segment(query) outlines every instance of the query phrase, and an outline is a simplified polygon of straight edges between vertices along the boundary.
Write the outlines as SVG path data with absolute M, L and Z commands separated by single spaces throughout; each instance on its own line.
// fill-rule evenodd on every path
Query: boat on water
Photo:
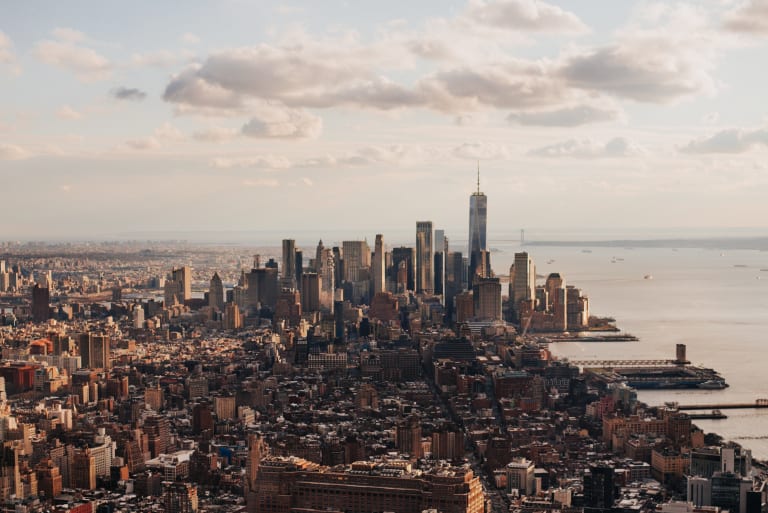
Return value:
M 653 278 L 653 276 L 649 274 L 648 274 L 644 276 L 644 279 L 647 280 L 652 280 Z
M 723 381 L 719 380 L 708 380 L 698 384 L 697 388 L 703 389 L 714 390 L 723 389 L 729 386 Z

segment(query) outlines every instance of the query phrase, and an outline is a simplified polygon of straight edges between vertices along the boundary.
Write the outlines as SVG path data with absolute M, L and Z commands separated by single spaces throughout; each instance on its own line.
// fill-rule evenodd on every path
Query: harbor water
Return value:
M 639 399 L 650 405 L 660 405 L 670 400 L 681 404 L 750 403 L 759 398 L 768 398 L 768 252 L 749 250 L 725 250 L 666 248 L 525 246 L 525 250 L 533 256 L 539 276 L 560 271 L 568 284 L 578 286 L 589 297 L 591 314 L 614 317 L 622 330 L 640 338 L 638 342 L 567 342 L 551 344 L 554 355 L 576 359 L 674 359 L 676 343 L 686 343 L 688 359 L 693 363 L 716 369 L 731 386 L 723 390 L 643 390 L 638 393 Z M 694 421 L 704 432 L 713 432 L 751 449 L 755 458 L 768 459 L 768 410 L 726 410 L 727 419 Z M 522 250 L 518 243 L 496 244 L 492 258 L 493 268 L 498 273 L 512 264 L 514 252 Z

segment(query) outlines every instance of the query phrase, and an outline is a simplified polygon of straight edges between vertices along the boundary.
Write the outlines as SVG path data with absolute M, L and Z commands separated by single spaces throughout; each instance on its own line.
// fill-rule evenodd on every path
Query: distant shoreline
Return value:
M 579 241 L 554 240 L 548 241 L 525 241 L 523 246 L 546 247 L 577 247 L 592 248 L 597 247 L 634 249 L 635 248 L 702 249 L 723 250 L 749 250 L 768 251 L 768 237 L 753 237 L 749 238 L 733 238 L 665 239 L 634 240 L 628 239 L 623 240 Z

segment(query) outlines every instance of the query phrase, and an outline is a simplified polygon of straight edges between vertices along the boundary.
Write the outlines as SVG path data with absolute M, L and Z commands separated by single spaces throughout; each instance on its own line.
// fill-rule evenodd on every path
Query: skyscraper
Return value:
M 42 287 L 38 284 L 35 284 L 32 290 L 32 315 L 34 322 L 46 322 L 50 317 L 50 309 L 49 305 L 50 301 L 50 289 L 47 287 Z
M 510 270 L 509 295 L 513 310 L 517 315 L 519 302 L 523 300 L 535 299 L 535 266 L 532 258 L 525 252 L 517 252 L 514 257 L 514 264 Z
M 481 252 L 487 250 L 487 196 L 480 191 L 479 163 L 478 165 L 477 182 L 477 190 L 470 197 L 469 221 L 468 244 L 468 255 L 470 262 L 470 266 L 469 279 L 471 280 L 475 273 L 475 268 L 479 264 L 481 257 Z
M 376 234 L 373 262 L 373 282 L 374 294 L 375 294 L 385 291 L 385 256 L 383 238 L 382 234 Z
M 284 239 L 282 242 L 282 269 L 281 278 L 283 278 L 284 282 L 288 282 L 293 283 L 295 288 L 296 268 L 296 255 L 295 240 L 291 239 Z
M 394 284 L 398 284 L 398 274 L 401 268 L 401 263 L 405 264 L 406 281 L 404 290 L 415 290 L 415 253 L 413 248 L 407 247 L 400 247 L 392 249 L 392 257 L 391 274 L 390 279 Z M 403 292 L 395 287 L 392 291 L 398 293 Z
M 211 277 L 208 298 L 209 306 L 219 311 L 224 311 L 224 293 L 222 281 L 217 272 Z
M 615 494 L 614 487 L 614 469 L 606 465 L 599 464 L 597 465 L 592 465 L 585 471 L 583 476 L 584 500 L 584 506 L 585 512 L 595 513 L 609 511 L 613 506 Z
M 320 310 L 321 300 L 321 281 L 318 273 L 305 273 L 302 275 L 301 296 L 301 302 L 302 310 L 306 312 L 312 312 Z
M 191 289 L 191 280 L 192 282 L 191 269 L 189 266 L 184 266 L 180 268 L 172 270 L 172 280 L 178 284 L 179 295 L 178 299 L 181 304 L 192 298 Z
M 316 248 L 315 259 L 315 268 L 316 272 L 321 273 L 324 265 L 325 250 L 322 239 L 320 239 L 318 244 Z
M 434 289 L 433 260 L 433 230 L 431 221 L 418 221 L 416 227 L 417 231 L 416 236 L 416 293 L 431 293 Z
M 302 284 L 303 266 L 303 251 L 300 249 L 295 249 L 295 278 L 296 287 L 300 289 Z
M 473 287 L 474 310 L 475 316 L 478 320 L 501 320 L 502 311 L 501 296 L 501 285 L 498 278 L 485 278 L 476 280 Z
M 78 336 L 78 350 L 81 357 L 83 367 L 93 369 L 107 369 L 111 368 L 110 343 L 109 336 L 91 333 L 83 333 Z
M 445 291 L 446 271 L 446 261 L 448 250 L 448 239 L 445 235 L 445 230 L 435 230 L 434 235 L 435 242 L 434 253 L 434 290 L 435 294 L 443 295 Z
M 567 330 L 567 290 L 565 280 L 559 273 L 552 273 L 546 278 L 545 287 L 550 302 L 551 310 L 554 316 L 554 325 L 556 329 L 564 331 Z
M 351 282 L 356 282 L 368 279 L 367 275 L 371 265 L 371 252 L 366 240 L 361 241 L 343 241 L 342 245 L 343 257 L 343 271 L 344 281 Z

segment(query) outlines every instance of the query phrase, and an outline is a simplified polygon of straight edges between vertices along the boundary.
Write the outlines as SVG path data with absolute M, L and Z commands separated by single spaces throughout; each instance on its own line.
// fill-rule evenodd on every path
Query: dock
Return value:
M 613 383 L 622 383 L 637 389 L 696 389 L 721 390 L 729 386 L 723 377 L 713 369 L 691 365 L 686 356 L 686 348 L 684 344 L 677 344 L 675 359 L 593 360 L 574 360 L 568 362 L 582 368 L 586 376 L 592 381 L 606 385 Z
M 683 405 L 677 404 L 676 408 L 681 411 L 686 410 L 712 410 L 735 409 L 755 409 L 768 408 L 768 399 L 756 399 L 753 403 L 727 403 L 713 404 Z
M 724 414 L 718 410 L 714 410 L 710 413 L 692 413 L 687 415 L 693 420 L 715 420 L 728 419 L 727 415 Z

